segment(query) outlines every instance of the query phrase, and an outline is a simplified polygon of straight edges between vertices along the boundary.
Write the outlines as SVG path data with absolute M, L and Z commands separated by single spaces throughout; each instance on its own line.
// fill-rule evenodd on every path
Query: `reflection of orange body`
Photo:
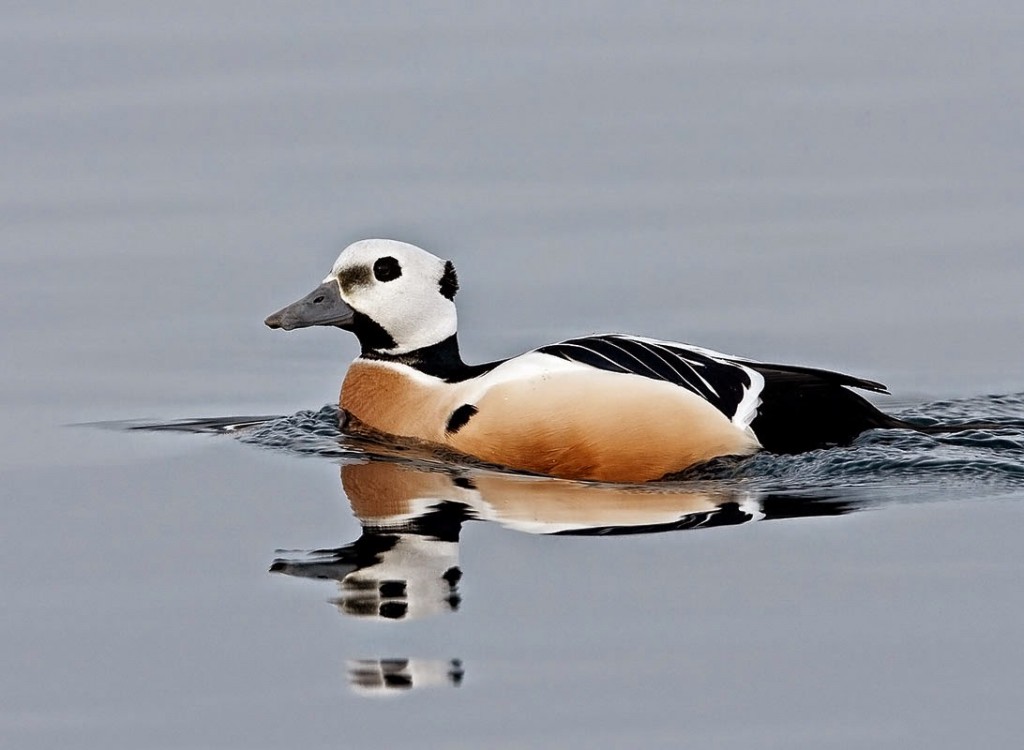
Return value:
M 653 485 L 639 486 L 606 485 L 478 471 L 457 480 L 447 472 L 424 470 L 392 462 L 371 461 L 367 463 L 343 465 L 341 469 L 342 485 L 354 512 L 364 526 L 384 528 L 406 525 L 431 507 L 446 501 L 466 506 L 472 518 L 494 521 L 521 530 L 544 533 L 600 527 L 648 526 L 673 523 L 688 515 L 714 513 L 725 503 L 744 503 L 748 493 L 724 489 L 704 491 Z M 758 512 L 752 508 L 751 517 Z

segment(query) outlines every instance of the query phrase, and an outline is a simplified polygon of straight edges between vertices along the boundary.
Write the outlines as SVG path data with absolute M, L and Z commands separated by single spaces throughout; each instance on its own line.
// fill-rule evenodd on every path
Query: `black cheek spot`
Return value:
M 347 268 L 340 273 L 339 278 L 339 282 L 342 289 L 345 293 L 350 293 L 356 288 L 370 283 L 370 269 L 364 265 L 360 265 Z
M 449 418 L 445 429 L 447 434 L 455 434 L 468 423 L 471 417 L 478 413 L 478 408 L 470 404 L 464 404 L 453 411 Z
M 446 261 L 443 274 L 439 282 L 439 288 L 441 295 L 452 301 L 459 288 L 457 276 L 454 266 L 451 261 Z
M 374 276 L 378 281 L 385 282 L 399 278 L 402 274 L 401 266 L 398 260 L 390 256 L 386 256 L 376 260 L 373 266 L 373 272 Z

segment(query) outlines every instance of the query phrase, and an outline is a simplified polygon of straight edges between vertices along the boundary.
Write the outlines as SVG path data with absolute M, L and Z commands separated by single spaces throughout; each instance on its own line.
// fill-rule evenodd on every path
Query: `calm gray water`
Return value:
M 618 330 L 697 343 L 726 352 L 846 370 L 890 385 L 886 408 L 906 414 L 1024 417 L 1024 263 L 1023 18 L 1016 3 L 666 3 L 372 4 L 212 2 L 146 8 L 127 2 L 7 4 L 0 14 L 0 338 L 2 590 L 0 744 L 9 748 L 762 747 L 1015 748 L 1020 744 L 1024 621 L 1024 435 L 1011 431 L 954 441 L 871 435 L 856 447 L 792 461 L 757 459 L 731 478 L 651 493 L 592 488 L 585 492 L 482 473 L 456 476 L 406 459 L 366 463 L 311 413 L 226 436 L 68 426 L 87 423 L 312 412 L 333 401 L 356 342 L 337 331 L 268 332 L 261 320 L 324 277 L 341 246 L 366 235 L 404 238 L 453 259 L 460 272 L 461 339 L 467 358 L 488 360 L 579 333 Z

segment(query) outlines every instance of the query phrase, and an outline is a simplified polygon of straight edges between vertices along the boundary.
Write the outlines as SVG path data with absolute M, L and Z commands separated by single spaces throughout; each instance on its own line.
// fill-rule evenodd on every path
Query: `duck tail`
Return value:
M 905 429 L 931 435 L 954 434 L 972 431 L 1017 429 L 1024 428 L 1024 420 L 976 420 L 950 424 L 909 421 L 884 413 L 852 388 L 881 393 L 887 392 L 882 384 L 845 375 L 807 368 L 756 363 L 749 366 L 764 376 L 765 386 L 761 395 L 761 405 L 751 427 L 764 449 L 772 453 L 791 454 L 852 443 L 863 432 L 873 429 Z

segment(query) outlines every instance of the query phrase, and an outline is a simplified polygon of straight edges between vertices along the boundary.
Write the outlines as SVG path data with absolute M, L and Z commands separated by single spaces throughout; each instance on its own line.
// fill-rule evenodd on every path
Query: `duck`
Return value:
M 848 445 L 867 430 L 900 428 L 934 432 L 942 427 L 916 425 L 884 413 L 858 392 L 888 394 L 882 383 L 825 369 L 755 361 L 688 344 L 617 333 L 581 336 L 545 345 L 511 358 L 480 364 L 467 364 L 460 353 L 455 298 L 460 286 L 454 264 L 412 244 L 392 239 L 365 239 L 346 246 L 323 281 L 309 294 L 265 318 L 271 329 L 293 330 L 313 326 L 337 327 L 355 334 L 361 350 L 346 372 L 339 395 L 339 414 L 345 434 L 397 445 L 416 445 L 452 461 L 468 460 L 517 472 L 576 480 L 618 483 L 643 483 L 676 477 L 720 459 L 741 458 L 763 451 L 790 454 Z

